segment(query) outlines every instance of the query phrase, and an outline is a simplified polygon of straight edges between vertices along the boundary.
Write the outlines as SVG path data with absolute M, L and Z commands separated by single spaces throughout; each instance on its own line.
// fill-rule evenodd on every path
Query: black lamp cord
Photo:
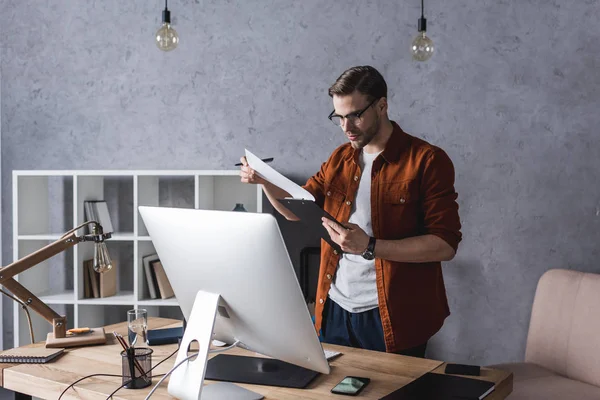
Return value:
M 78 383 L 84 380 L 89 378 L 98 376 L 111 377 L 117 377 L 122 378 L 122 375 L 110 374 L 92 374 L 79 379 L 68 386 L 59 396 L 58 400 L 60 400 L 65 393 L 72 387 L 73 387 Z M 169 359 L 179 351 L 179 348 L 176 350 L 167 357 L 162 360 L 149 370 L 146 374 L 150 372 L 156 368 L 164 362 Z M 115 393 L 133 381 L 133 378 L 125 382 L 114 391 L 107 397 L 107 400 L 112 398 Z M 156 377 L 160 377 L 166 374 L 160 374 L 158 375 L 153 375 Z
M 169 1 L 165 0 L 165 8 L 162 13 L 162 19 L 163 23 L 166 23 L 170 24 L 171 23 L 170 12 L 168 9 L 168 2 Z
M 424 0 L 421 0 L 421 16 L 419 20 L 418 21 L 418 31 L 421 32 L 425 32 L 427 29 L 426 19 L 424 16 Z
M 35 343 L 33 330 L 31 318 L 28 308 L 28 305 L 19 299 L 15 296 L 12 295 L 1 289 L 0 288 L 0 293 L 1 293 L 18 303 L 19 303 L 25 312 L 27 318 L 30 335 L 32 345 L 34 343 Z

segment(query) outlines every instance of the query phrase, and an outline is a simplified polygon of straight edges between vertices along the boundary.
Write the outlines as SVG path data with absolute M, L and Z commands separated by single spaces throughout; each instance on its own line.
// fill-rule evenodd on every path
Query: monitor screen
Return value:
M 275 218 L 268 214 L 139 206 L 139 210 L 185 318 L 189 319 L 196 295 L 199 290 L 219 294 L 221 298 L 216 317 L 213 338 L 230 344 L 239 339 L 240 346 L 271 357 L 322 373 L 329 373 L 329 366 L 318 338 L 292 264 Z

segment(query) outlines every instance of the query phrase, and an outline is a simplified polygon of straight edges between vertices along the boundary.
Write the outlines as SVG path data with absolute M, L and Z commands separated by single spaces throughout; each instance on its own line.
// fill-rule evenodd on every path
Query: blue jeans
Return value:
M 385 352 L 386 350 L 382 324 L 379 312 L 379 308 L 357 313 L 352 313 L 345 310 L 332 300 L 327 297 L 323 312 L 321 332 L 320 338 L 322 342 L 365 349 Z M 424 358 L 427 342 L 422 345 L 418 346 L 398 352 L 400 354 Z

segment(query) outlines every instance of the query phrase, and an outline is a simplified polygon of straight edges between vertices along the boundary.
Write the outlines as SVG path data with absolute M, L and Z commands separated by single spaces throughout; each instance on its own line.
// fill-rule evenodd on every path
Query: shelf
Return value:
M 20 240 L 41 241 L 55 241 L 61 238 L 64 234 L 64 233 L 60 234 L 45 234 L 23 235 L 18 235 L 17 239 Z
M 114 232 L 109 240 L 116 241 L 130 241 L 134 240 L 135 236 L 134 236 L 133 232 Z
M 142 300 L 138 301 L 138 305 L 143 306 L 179 306 L 179 304 L 175 297 L 167 299 L 150 299 Z
M 56 234 L 44 234 L 22 235 L 18 235 L 17 240 L 39 241 L 55 241 L 61 238 L 65 233 Z M 131 232 L 115 232 L 109 240 L 116 241 L 132 241 L 135 239 L 135 235 Z M 82 234 L 78 234 L 79 237 Z
M 73 291 L 66 291 L 60 293 L 38 296 L 44 303 L 49 304 L 75 304 L 75 296 Z
M 263 193 L 260 185 L 247 185 L 240 182 L 238 168 L 231 170 L 16 170 L 12 172 L 12 230 L 12 260 L 21 259 L 58 240 L 67 232 L 85 221 L 85 201 L 103 200 L 107 202 L 111 220 L 115 231 L 106 243 L 116 265 L 118 287 L 123 289 L 114 296 L 103 298 L 82 298 L 85 291 L 83 262 L 92 258 L 95 250 L 93 242 L 81 243 L 45 261 L 37 268 L 21 272 L 18 278 L 25 287 L 58 312 L 66 313 L 70 322 L 82 326 L 102 326 L 124 316 L 126 310 L 136 307 L 141 307 L 156 315 L 181 315 L 177 298 L 164 299 L 150 299 L 142 258 L 156 251 L 138 209 L 139 206 L 171 207 L 212 210 L 232 210 L 236 203 L 243 203 L 249 212 L 262 212 Z M 19 310 L 20 306 L 14 302 L 13 309 L 14 348 L 29 341 L 28 322 Z M 35 337 L 46 334 L 48 325 L 34 322 Z M 75 233 L 80 236 L 88 233 L 83 227 Z
M 135 301 L 132 291 L 124 291 L 120 292 L 116 295 L 104 298 L 93 298 L 79 299 L 77 303 L 84 305 L 134 305 Z

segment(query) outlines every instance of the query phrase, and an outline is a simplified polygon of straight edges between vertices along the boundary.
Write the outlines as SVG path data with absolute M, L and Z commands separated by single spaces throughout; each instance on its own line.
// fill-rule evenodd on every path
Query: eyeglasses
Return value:
M 363 109 L 343 116 L 335 114 L 335 109 L 329 114 L 328 119 L 337 126 L 341 126 L 344 119 L 348 122 L 352 123 L 354 125 L 359 125 L 362 121 L 361 117 L 371 106 L 379 100 L 379 98 L 376 98 Z

